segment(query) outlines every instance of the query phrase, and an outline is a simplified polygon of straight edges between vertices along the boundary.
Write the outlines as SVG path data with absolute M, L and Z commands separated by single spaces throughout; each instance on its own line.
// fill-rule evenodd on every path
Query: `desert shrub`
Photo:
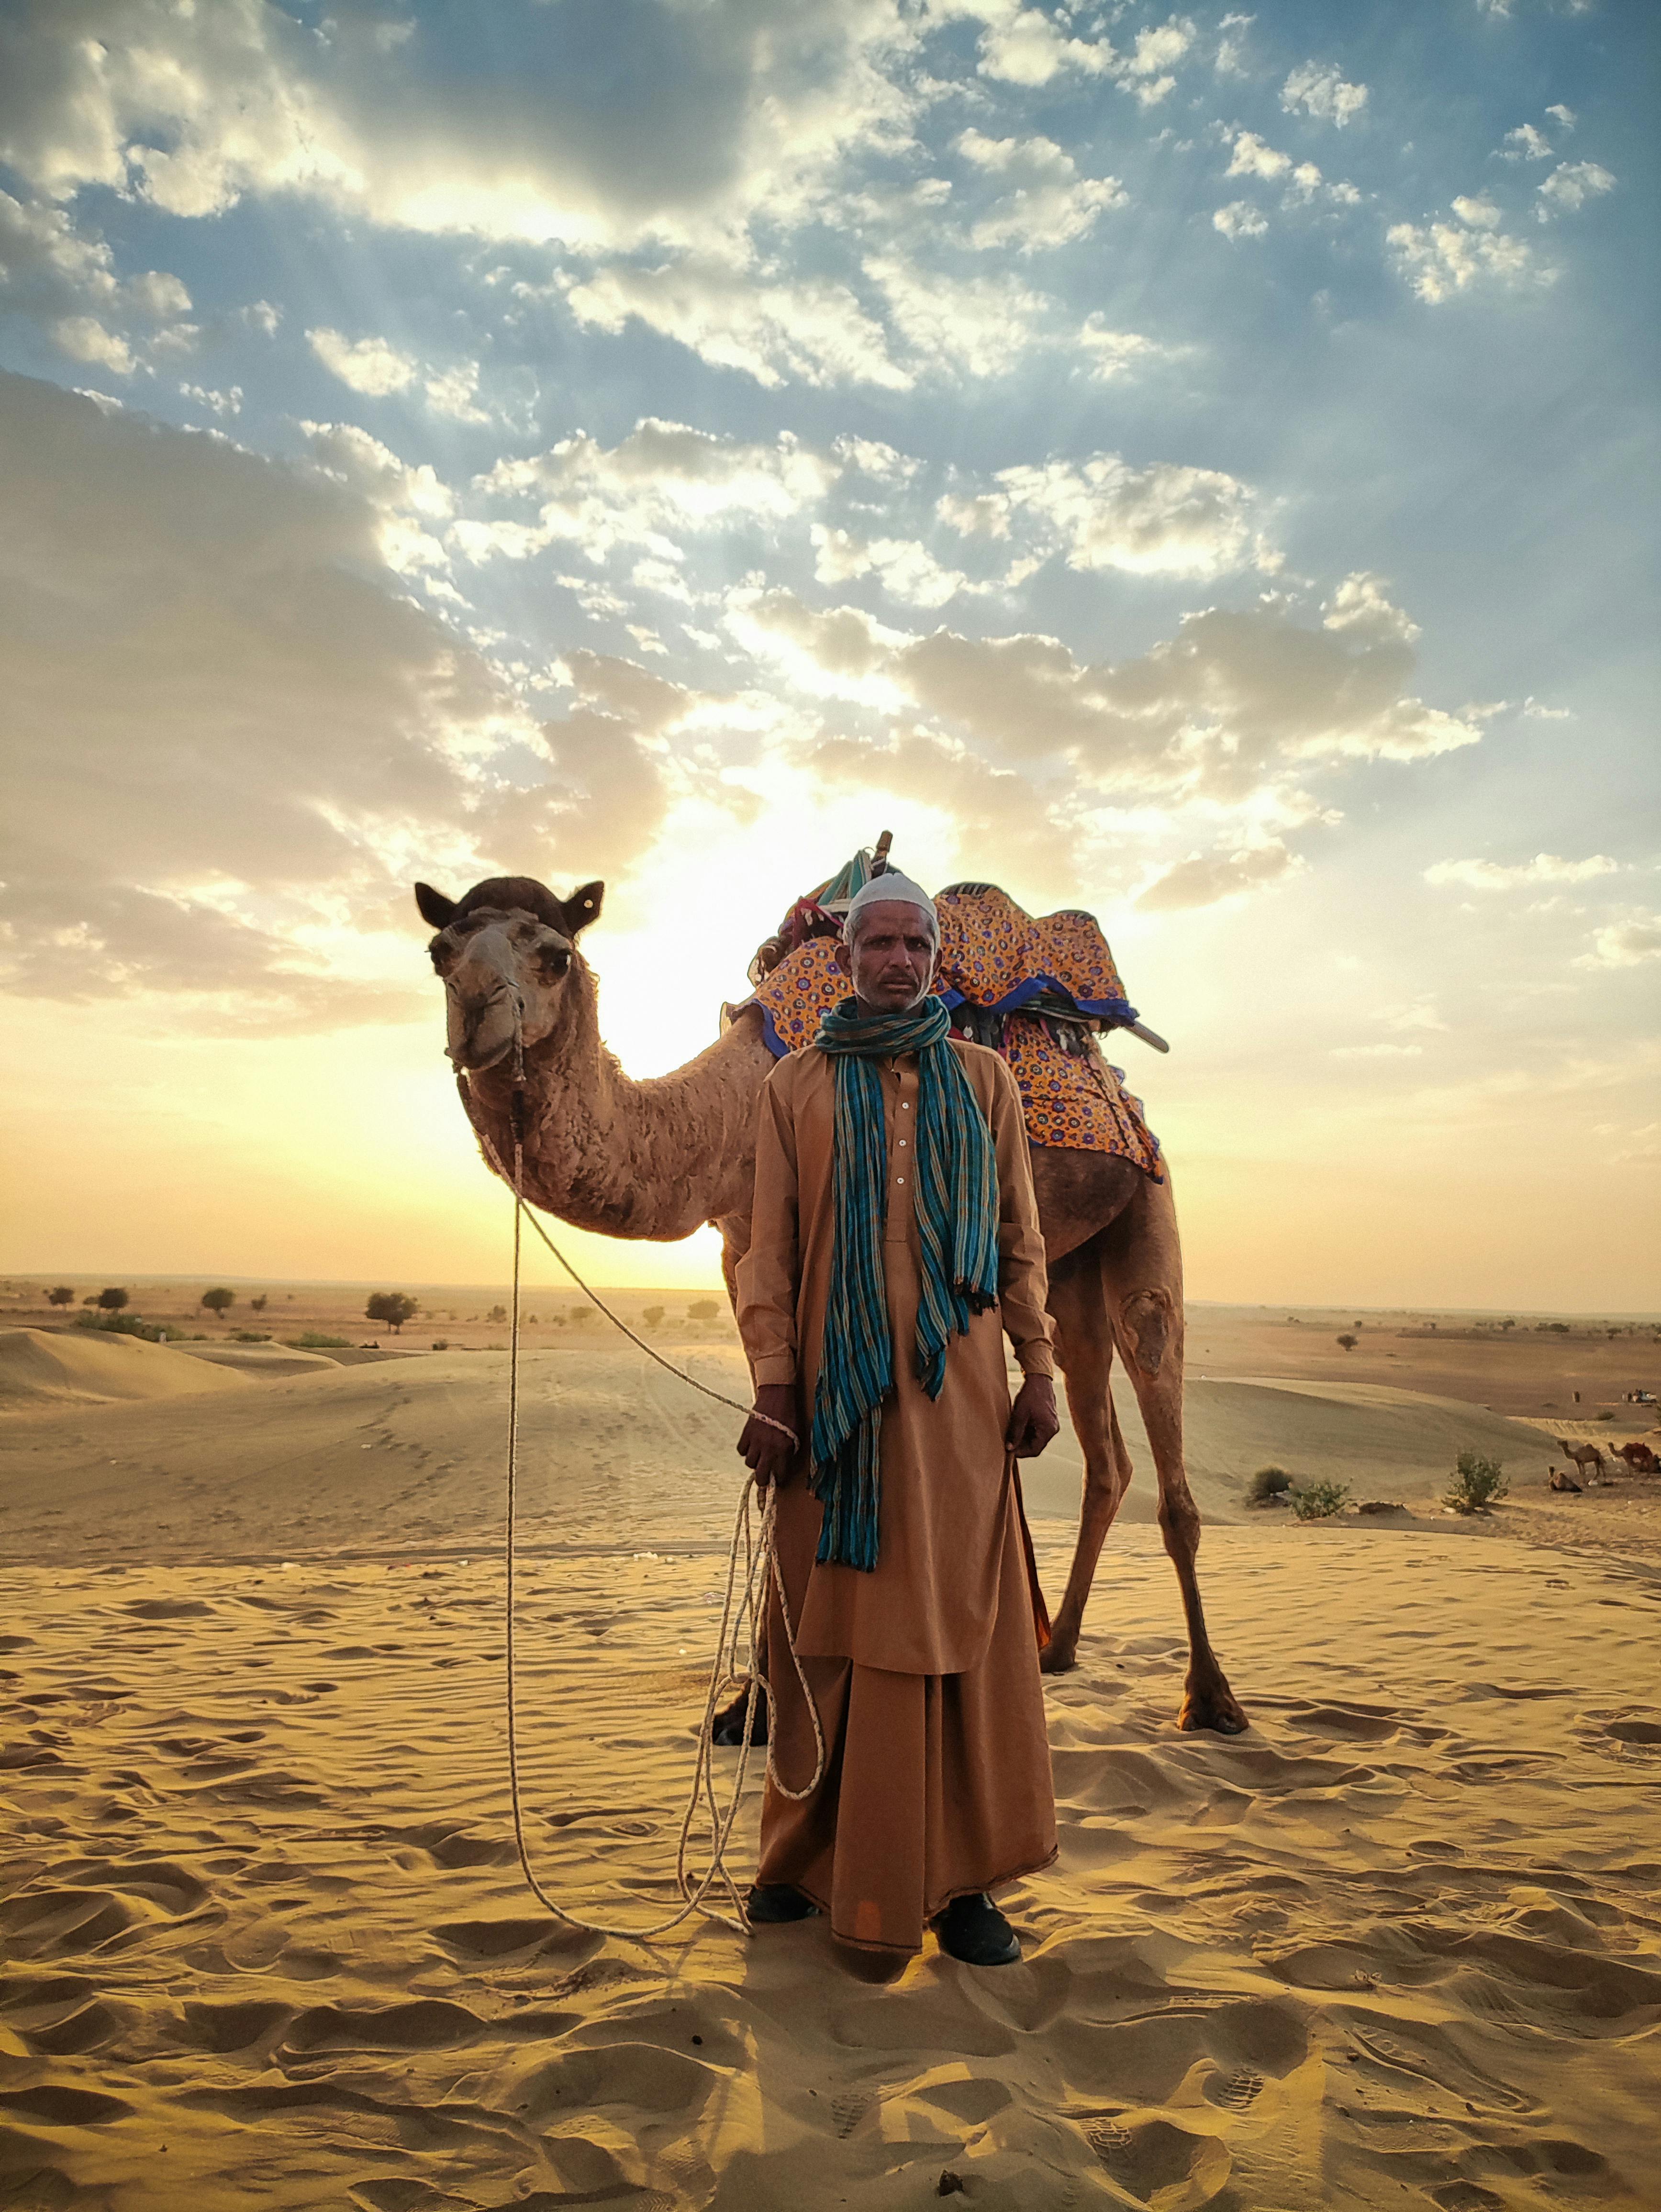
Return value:
M 221 1316 L 234 1302 L 234 1293 L 228 1288 L 221 1286 L 207 1289 L 201 1296 L 200 1305 Z
M 1291 1477 L 1282 1468 L 1270 1465 L 1259 1469 L 1250 1477 L 1246 1493 L 1247 1504 L 1256 1505 L 1264 1505 L 1291 1490 Z
M 284 1340 L 289 1348 L 318 1350 L 350 1347 L 351 1340 L 335 1335 L 313 1331 L 306 1331 L 293 1339 Z
M 234 1332 L 233 1340 L 240 1343 L 249 1344 L 267 1343 L 272 1341 L 271 1333 L 243 1329 Z
M 1443 1501 L 1456 1512 L 1465 1516 L 1484 1511 L 1508 1493 L 1508 1485 L 1502 1473 L 1502 1462 L 1488 1458 L 1469 1449 L 1457 1453 L 1456 1472 Z
M 59 1285 L 49 1291 L 46 1295 L 48 1304 L 54 1308 L 67 1306 L 74 1302 L 76 1294 L 71 1286 Z
M 569 1309 L 566 1317 L 571 1325 L 582 1327 L 596 1318 L 596 1310 L 590 1306 L 579 1304 Z
M 715 1301 L 705 1299 L 690 1304 L 687 1310 L 688 1318 L 694 1321 L 713 1321 L 719 1316 L 719 1306 Z
M 100 1290 L 97 1298 L 97 1306 L 106 1312 L 118 1312 L 129 1304 L 129 1295 L 124 1288 L 110 1287 Z
M 1594 1418 L 1597 1421 L 1608 1423 L 1614 1421 L 1615 1418 L 1615 1412 L 1606 1409 L 1598 1413 Z
M 1354 1349 L 1359 1340 L 1355 1335 L 1346 1333 L 1338 1335 L 1335 1340 L 1338 1345 L 1347 1352 Z
M 261 1294 L 249 1300 L 251 1310 L 257 1314 L 264 1311 L 268 1302 L 268 1294 Z
M 1305 1485 L 1291 1492 L 1290 1502 L 1294 1514 L 1301 1520 L 1309 1521 L 1331 1517 L 1341 1512 L 1348 1497 L 1349 1486 L 1321 1480 Z
M 442 1351 L 449 1348 L 448 1339 L 440 1339 L 432 1340 L 431 1348 L 435 1351 Z
M 502 1304 L 492 1305 L 484 1317 L 488 1322 L 501 1323 L 508 1319 L 507 1309 Z
M 115 1311 L 105 1313 L 85 1313 L 77 1317 L 77 1327 L 106 1334 L 116 1334 L 163 1344 L 172 1337 L 183 1336 L 183 1331 L 170 1331 L 165 1323 L 147 1322 L 141 1315 Z
M 370 1295 L 366 1304 L 366 1317 L 372 1322 L 385 1322 L 398 1335 L 405 1322 L 412 1318 L 419 1310 L 417 1302 L 409 1294 L 395 1291 L 377 1291 Z
M 655 1304 L 642 1309 L 642 1320 L 645 1326 L 655 1329 L 664 1320 L 666 1310 L 663 1305 Z

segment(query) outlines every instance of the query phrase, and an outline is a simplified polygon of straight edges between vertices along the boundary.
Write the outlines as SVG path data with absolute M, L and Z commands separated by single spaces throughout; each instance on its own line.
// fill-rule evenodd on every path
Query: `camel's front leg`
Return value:
M 1063 1371 L 1068 1408 L 1085 1462 L 1080 1530 L 1067 1588 L 1039 1664 L 1046 1674 L 1066 1672 L 1075 1665 L 1078 1640 L 1100 1552 L 1131 1478 L 1132 1468 L 1113 1407 L 1110 1390 L 1113 1340 L 1098 1252 L 1094 1242 L 1062 1260 L 1051 1279 L 1049 1310 L 1056 1323 L 1057 1358 Z
M 1118 1345 L 1137 1395 L 1155 1464 L 1159 1498 L 1158 1515 L 1165 1545 L 1177 1571 L 1189 1635 L 1190 1658 L 1178 1725 L 1185 1730 L 1208 1729 L 1232 1735 L 1249 1726 L 1247 1716 L 1233 1695 L 1208 1638 L 1195 1567 L 1201 1534 L 1200 1516 L 1188 1483 L 1183 1450 L 1183 1309 L 1180 1249 L 1168 1165 L 1165 1183 L 1147 1182 L 1104 1237 L 1103 1267 Z

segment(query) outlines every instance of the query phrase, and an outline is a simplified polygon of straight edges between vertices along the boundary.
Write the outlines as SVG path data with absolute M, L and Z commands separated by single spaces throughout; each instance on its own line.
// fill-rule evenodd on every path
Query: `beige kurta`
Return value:
M 882 1417 L 879 1559 L 873 1572 L 815 1562 L 822 1508 L 807 1486 L 805 1450 L 779 1499 L 779 1552 L 797 1642 L 832 1748 L 826 1780 L 803 1805 L 769 1788 L 764 1805 L 760 1880 L 795 1884 L 828 1911 L 839 1936 L 879 1949 L 917 1949 L 925 1922 L 955 1893 L 996 1887 L 1054 1856 L 1055 1822 L 1042 1689 L 1018 1505 L 1007 1465 L 1006 1334 L 1026 1374 L 1054 1372 L 1044 1263 L 1019 1092 L 997 1054 L 952 1041 L 994 1134 L 1000 1198 L 1000 1302 L 950 1343 L 941 1397 L 931 1402 L 915 1376 L 920 1250 L 913 1204 L 919 1067 L 915 1054 L 881 1063 L 886 1146 L 886 1217 L 883 1252 L 896 1385 Z M 751 1244 L 737 1267 L 739 1322 L 756 1385 L 794 1383 L 809 1425 L 829 1289 L 833 1239 L 834 1068 L 828 1056 L 812 1049 L 779 1062 L 761 1094 Z M 767 1627 L 776 1759 L 788 1782 L 812 1772 L 812 1728 L 785 1653 L 775 1600 Z

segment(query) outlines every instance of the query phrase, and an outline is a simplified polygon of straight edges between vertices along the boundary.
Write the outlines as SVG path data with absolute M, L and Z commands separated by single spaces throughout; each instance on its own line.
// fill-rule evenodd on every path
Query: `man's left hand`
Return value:
M 1019 1458 L 1039 1455 L 1060 1430 L 1052 1377 L 1034 1375 L 1026 1376 L 1013 1406 L 1006 1438 Z

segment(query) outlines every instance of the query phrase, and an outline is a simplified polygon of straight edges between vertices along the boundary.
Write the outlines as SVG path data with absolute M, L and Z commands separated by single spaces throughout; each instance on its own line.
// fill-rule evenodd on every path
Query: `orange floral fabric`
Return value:
M 942 938 L 941 995 L 948 1003 L 994 1008 L 1020 997 L 1038 977 L 1038 989 L 1059 985 L 1083 1011 L 1108 1020 L 1133 1018 L 1110 952 L 1093 917 L 1069 911 L 1034 921 L 995 887 L 942 892 L 937 901 Z M 1039 1018 L 1012 1010 L 1005 1015 L 1001 1052 L 1017 1079 L 1031 1142 L 1065 1149 L 1092 1151 L 1129 1158 L 1155 1180 L 1163 1180 L 1159 1143 L 1144 1120 L 1141 1107 L 1098 1048 L 1082 1054 L 1064 1053 Z M 769 1044 L 778 1056 L 803 1050 L 812 1042 L 824 1014 L 848 995 L 848 983 L 835 963 L 833 939 L 813 939 L 785 958 L 745 1004 L 760 1007 Z

